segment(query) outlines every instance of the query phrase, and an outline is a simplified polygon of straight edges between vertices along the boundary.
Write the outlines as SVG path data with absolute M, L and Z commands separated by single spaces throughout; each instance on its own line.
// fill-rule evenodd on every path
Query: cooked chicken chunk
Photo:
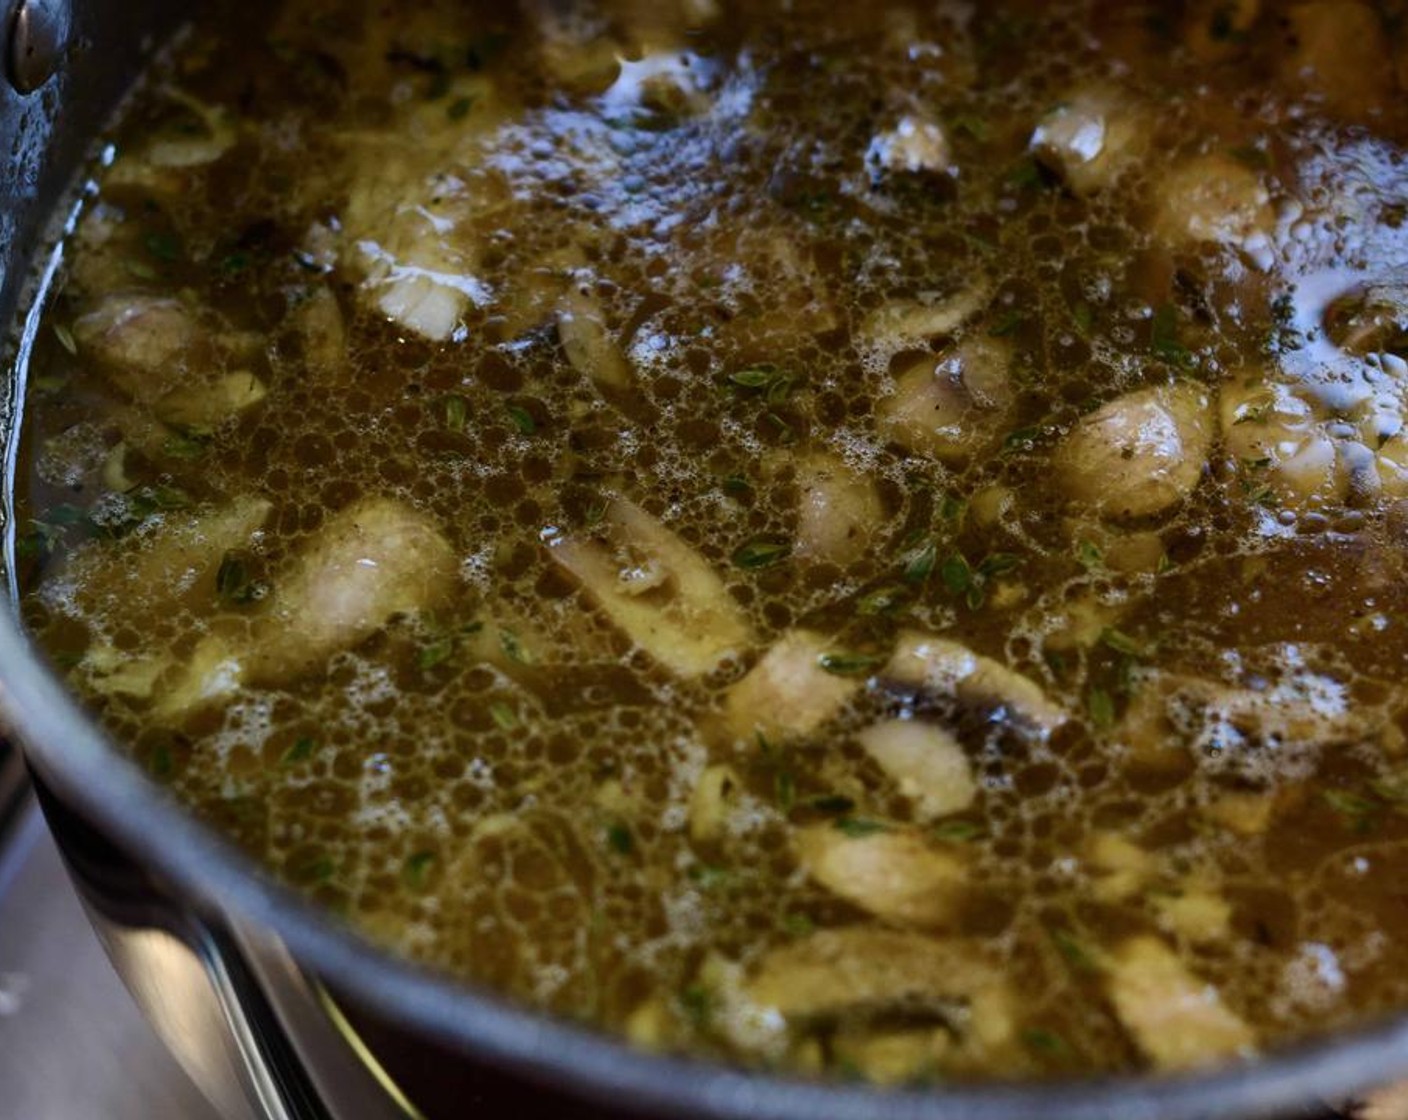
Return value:
M 1172 950 L 1152 936 L 1139 936 L 1124 943 L 1111 955 L 1108 965 L 1108 991 L 1117 1014 L 1142 1051 L 1158 1068 L 1177 1069 L 1199 1066 L 1222 1059 L 1253 1056 L 1256 1036 L 1248 1025 L 1222 1003 L 1217 990 L 1191 973 Z
M 158 698 L 157 715 L 172 722 L 199 708 L 228 700 L 241 685 L 281 683 L 314 670 L 333 654 L 370 636 L 395 615 L 426 610 L 445 599 L 456 573 L 453 553 L 436 525 L 428 518 L 400 502 L 385 498 L 368 498 L 330 519 L 283 572 L 276 574 L 267 609 L 245 629 L 213 634 L 201 642 L 174 684 Z
M 916 812 L 921 818 L 930 819 L 961 811 L 972 803 L 978 793 L 969 762 L 957 739 L 942 727 L 921 721 L 894 719 L 872 725 L 857 735 L 861 745 L 887 775 L 896 782 L 902 794 L 915 802 Z
M 1108 87 L 1093 87 L 1074 91 L 1043 117 L 1031 137 L 1030 146 L 1037 159 L 1057 173 L 1076 195 L 1086 195 L 1109 187 L 1145 150 L 1149 133 L 1149 123 L 1129 94 Z
M 820 824 L 798 830 L 795 843 L 799 860 L 810 876 L 833 893 L 874 915 L 897 924 L 928 928 L 943 926 L 950 921 L 966 887 L 966 866 L 953 851 L 930 844 L 917 831 L 888 829 L 856 835 L 839 824 Z
M 771 743 L 807 735 L 837 714 L 863 683 L 859 678 L 829 673 L 820 662 L 832 647 L 821 634 L 799 629 L 786 634 L 775 643 L 749 673 L 730 688 L 725 701 L 723 718 L 726 731 L 735 740 L 751 742 L 759 734 Z

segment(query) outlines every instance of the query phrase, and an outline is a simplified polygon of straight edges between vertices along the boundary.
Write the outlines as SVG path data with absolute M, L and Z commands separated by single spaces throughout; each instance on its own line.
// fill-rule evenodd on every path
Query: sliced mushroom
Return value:
M 838 713 L 864 683 L 859 678 L 831 673 L 822 667 L 822 658 L 832 649 L 824 636 L 812 631 L 794 629 L 779 639 L 747 674 L 729 689 L 724 704 L 723 723 L 728 734 L 736 741 L 752 742 L 759 734 L 772 743 L 809 734 Z
M 952 463 L 962 463 L 992 448 L 1000 438 L 1013 398 L 1009 378 L 1010 348 L 1000 339 L 977 337 L 965 341 L 953 351 L 941 356 L 927 355 L 914 359 L 897 377 L 895 395 L 881 399 L 877 409 L 879 423 L 887 435 L 910 451 Z
M 818 932 L 801 941 L 769 951 L 757 964 L 742 990 L 751 1003 L 798 1026 L 834 1023 L 850 1018 L 863 1021 L 895 1013 L 930 1014 L 950 1022 L 959 1031 L 962 1047 L 990 1057 L 1007 1049 L 1015 1039 L 1015 1008 L 1005 981 L 976 943 L 959 939 L 937 939 L 912 933 L 858 926 Z
M 1250 1058 L 1255 1052 L 1255 1035 L 1250 1026 L 1224 1005 L 1216 988 L 1195 976 L 1171 949 L 1152 936 L 1138 936 L 1123 943 L 1108 957 L 1107 989 L 1119 1019 L 1147 1057 L 1162 1069 L 1185 1069 L 1232 1057 Z
M 963 810 L 972 804 L 978 793 L 968 758 L 955 737 L 941 726 L 916 720 L 894 719 L 875 724 L 859 733 L 858 739 L 864 749 L 898 785 L 902 794 L 915 802 L 917 814 L 924 819 L 932 819 Z
M 1069 715 L 1060 705 L 1050 700 L 1035 682 L 992 659 L 979 655 L 957 642 L 915 631 L 902 633 L 882 677 L 903 686 L 937 692 L 954 698 L 962 704 L 992 709 L 1020 729 L 1040 737 L 1048 736 L 1068 720 Z
M 866 317 L 859 331 L 860 336 L 868 345 L 895 352 L 951 335 L 982 309 L 986 301 L 986 290 L 974 287 L 960 290 L 944 297 L 897 300 L 884 304 Z
M 859 560 L 867 551 L 884 519 L 884 511 L 873 480 L 857 473 L 835 455 L 815 452 L 797 461 L 797 482 L 800 492 L 797 533 L 793 555 L 803 560 L 822 561 L 844 566 Z
M 1182 383 L 1139 390 L 1119 397 L 1080 420 L 1054 452 L 1051 463 L 1057 483 L 1075 504 L 1112 520 L 1146 517 L 1164 512 L 1186 498 L 1199 483 L 1212 444 L 1214 425 L 1209 392 L 1197 385 Z
M 562 298 L 557 317 L 558 338 L 572 367 L 598 384 L 617 389 L 627 388 L 633 380 L 632 368 L 606 326 L 603 312 L 597 300 L 573 287 Z
M 917 831 L 894 828 L 854 835 L 842 822 L 813 825 L 797 831 L 794 843 L 801 866 L 823 887 L 873 915 L 901 925 L 932 928 L 950 923 L 966 889 L 966 864 L 954 851 L 931 844 Z
M 653 517 L 623 498 L 610 501 L 602 521 L 603 542 L 584 535 L 549 533 L 543 535 L 553 561 L 577 579 L 611 621 L 650 656 L 681 676 L 700 676 L 713 670 L 727 657 L 742 651 L 754 641 L 751 626 L 719 577 L 693 549 Z

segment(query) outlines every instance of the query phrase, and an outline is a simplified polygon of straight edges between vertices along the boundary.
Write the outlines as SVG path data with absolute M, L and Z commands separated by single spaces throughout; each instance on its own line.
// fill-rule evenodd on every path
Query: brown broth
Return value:
M 1143 934 L 1159 938 L 1261 1047 L 1408 1005 L 1408 915 L 1396 871 L 1408 834 L 1402 681 L 1408 652 L 1401 438 L 1408 301 L 1404 114 L 1389 58 L 1407 57 L 1391 13 L 1350 4 L 1374 30 L 1356 63 L 1307 47 L 1320 6 L 1190 5 L 795 6 L 683 4 L 651 17 L 627 2 L 567 21 L 555 7 L 435 4 L 404 14 L 368 4 L 292 0 L 267 40 L 233 43 L 196 30 L 156 69 L 116 130 L 116 154 L 75 233 L 30 375 L 19 546 L 27 623 L 131 757 L 274 872 L 399 952 L 538 1006 L 668 1049 L 888 1081 L 1190 1065 L 1249 1045 L 1172 1057 L 1150 1048 L 1118 994 L 1121 955 Z M 234 695 L 159 714 L 200 650 L 304 641 L 268 624 L 303 557 L 342 511 L 384 497 L 431 520 L 454 558 L 448 589 L 302 664 L 292 653 Z M 749 636 L 699 674 L 674 672 L 622 633 L 553 554 L 560 542 L 600 539 L 624 498 L 667 526 L 716 573 Z M 921 992 L 759 1022 L 755 981 L 772 951 L 834 928 L 882 929 L 976 953 L 1022 1001 L 987 1043 L 977 995 Z M 1094 509 L 1071 492 L 1060 456 L 1097 408 L 1146 387 L 1204 392 L 1210 443 L 1184 494 L 1146 513 Z M 796 839 L 815 824 L 850 840 L 904 835 L 966 867 L 962 896 L 942 918 L 882 912 L 809 876 Z M 855 691 L 813 731 L 780 738 L 718 730 L 728 691 L 785 633 L 818 632 Z M 903 631 L 942 634 L 1027 676 L 1071 717 L 1048 735 L 1022 729 L 1019 706 L 896 686 L 885 664 Z M 928 818 L 857 740 L 864 728 L 897 714 L 953 733 L 977 785 L 969 805 Z M 918 448 L 889 412 L 907 370 L 952 361 L 967 348 L 999 357 L 999 398 L 960 417 L 954 451 Z M 798 505 L 815 455 L 868 492 L 858 547 L 808 559 Z M 1102 97 L 1102 142 L 1123 164 L 1092 186 L 1029 138 Z M 721 833 L 690 836 L 690 800 L 707 765 L 730 765 L 740 787 Z M 903 119 L 943 131 L 952 167 L 881 167 Z M 236 547 L 201 556 L 207 516 L 250 497 L 270 504 Z M 191 387 L 207 402 L 221 376 L 255 377 L 266 396 L 215 419 L 171 393 Z M 169 322 L 117 358 L 130 310 L 155 301 L 192 337 L 173 352 Z M 600 317 L 595 378 L 557 323 L 574 290 L 578 319 Z M 884 317 L 910 305 L 964 308 L 945 329 L 898 332 Z M 454 311 L 389 311 L 386 296 L 418 276 Z M 1190 236 L 1180 208 L 1210 180 L 1221 208 Z M 648 550 L 613 557 L 622 581 L 659 575 Z

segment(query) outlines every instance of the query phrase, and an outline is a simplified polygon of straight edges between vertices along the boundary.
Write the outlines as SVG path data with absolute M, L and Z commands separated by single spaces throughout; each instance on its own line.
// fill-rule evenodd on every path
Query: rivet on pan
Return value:
M 12 86 L 21 94 L 31 93 L 45 83 L 57 68 L 68 46 L 71 27 L 70 0 L 18 0 L 11 11 L 7 27 L 6 74 Z

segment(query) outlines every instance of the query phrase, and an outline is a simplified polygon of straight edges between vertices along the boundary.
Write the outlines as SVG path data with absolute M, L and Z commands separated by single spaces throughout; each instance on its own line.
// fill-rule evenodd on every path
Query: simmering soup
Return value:
M 1408 680 L 1408 129 L 1398 6 L 1349 3 L 768 4 L 728 0 L 385 4 L 290 0 L 262 37 L 192 30 L 150 76 L 117 125 L 72 234 L 31 367 L 16 550 L 27 626 L 133 760 L 274 873 L 402 955 L 657 1049 L 885 1083 L 1198 1066 L 1407 1005 Z

